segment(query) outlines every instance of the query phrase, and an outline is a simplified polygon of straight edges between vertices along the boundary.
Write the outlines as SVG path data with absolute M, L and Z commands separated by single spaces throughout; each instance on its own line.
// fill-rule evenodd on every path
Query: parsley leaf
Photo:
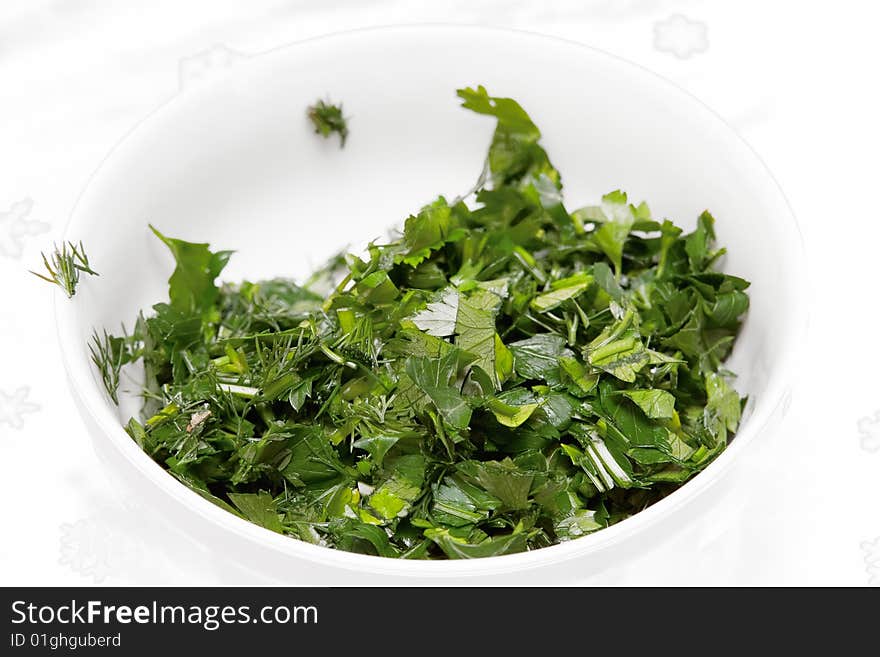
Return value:
M 318 100 L 315 104 L 307 107 L 307 116 L 313 125 L 316 134 L 319 134 L 326 139 L 333 133 L 339 134 L 340 139 L 340 148 L 344 147 L 349 133 L 348 129 L 347 120 L 344 116 L 341 104 L 337 105 L 323 100 Z

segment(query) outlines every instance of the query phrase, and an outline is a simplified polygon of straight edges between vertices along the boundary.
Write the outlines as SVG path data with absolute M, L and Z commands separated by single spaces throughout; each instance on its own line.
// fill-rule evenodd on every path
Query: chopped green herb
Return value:
M 570 211 L 563 204 L 561 176 L 539 143 L 540 131 L 515 100 L 492 97 L 481 87 L 458 91 L 465 107 L 497 119 L 486 173 L 471 198 L 450 202 L 440 197 L 406 220 L 398 239 L 368 246 L 365 256 L 337 256 L 303 285 L 284 279 L 218 285 L 216 281 L 231 253 L 155 234 L 168 246 L 178 263 L 169 280 L 169 299 L 138 320 L 131 337 L 95 336 L 91 353 L 114 400 L 122 364 L 137 361 L 145 366 L 144 411 L 126 427 L 139 446 L 199 495 L 263 527 L 301 540 L 351 551 L 398 558 L 475 558 L 540 548 L 598 531 L 641 511 L 689 480 L 724 449 L 739 425 L 743 403 L 721 366 L 732 347 L 748 303 L 746 280 L 717 271 L 714 220 L 703 212 L 693 233 L 685 234 L 668 220 L 655 221 L 646 204 L 633 205 L 621 190 L 605 195 L 598 205 Z
M 341 104 L 337 105 L 323 100 L 319 100 L 313 105 L 308 107 L 307 114 L 315 129 L 315 133 L 327 138 L 333 133 L 338 134 L 340 139 L 340 147 L 344 147 L 348 134 L 347 119 L 344 117 Z
M 56 244 L 50 258 L 41 253 L 45 269 L 47 270 L 49 276 L 30 271 L 36 276 L 50 283 L 58 285 L 64 292 L 69 299 L 75 295 L 81 272 L 96 276 L 100 275 L 91 268 L 81 241 L 78 246 L 72 242 L 62 243 L 60 250 Z
M 120 372 L 123 364 L 124 352 L 122 348 L 123 338 L 110 336 L 105 329 L 102 336 L 94 331 L 89 348 L 92 360 L 100 372 L 105 389 L 116 404 L 118 402 L 118 391 L 120 380 Z

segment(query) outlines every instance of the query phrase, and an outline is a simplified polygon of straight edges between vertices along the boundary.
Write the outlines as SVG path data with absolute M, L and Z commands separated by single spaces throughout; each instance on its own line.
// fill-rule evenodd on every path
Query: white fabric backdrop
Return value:
M 791 201 L 805 236 L 811 270 L 811 333 L 792 407 L 781 428 L 750 453 L 739 471 L 734 500 L 667 543 L 652 547 L 636 562 L 592 581 L 610 584 L 817 584 L 880 585 L 880 392 L 876 387 L 878 307 L 874 283 L 875 246 L 880 238 L 875 207 L 880 146 L 876 68 L 880 52 L 870 3 L 852 1 L 800 3 L 774 1 L 702 2 L 683 0 L 397 0 L 338 0 L 319 3 L 300 0 L 127 0 L 4 0 L 0 5 L 0 352 L 0 485 L 3 525 L 0 535 L 0 585 L 105 584 L 210 584 L 230 582 L 230 573 L 169 529 L 126 513 L 106 481 L 67 390 L 55 339 L 51 289 L 26 272 L 38 266 L 39 252 L 59 237 L 79 192 L 106 153 L 137 121 L 186 85 L 193 85 L 250 55 L 309 36 L 370 25 L 442 21 L 516 27 L 582 41 L 646 66 L 686 88 L 727 118 L 765 159 Z

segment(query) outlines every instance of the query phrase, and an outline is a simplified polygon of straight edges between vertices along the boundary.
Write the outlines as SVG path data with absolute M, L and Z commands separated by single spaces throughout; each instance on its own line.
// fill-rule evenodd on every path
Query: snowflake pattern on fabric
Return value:
M 11 205 L 7 211 L 0 212 L 0 255 L 16 259 L 22 256 L 25 238 L 47 232 L 50 228 L 49 224 L 35 220 L 29 219 L 34 203 L 32 199 L 26 198 Z
M 706 52 L 709 48 L 708 33 L 708 27 L 704 22 L 692 20 L 682 14 L 674 14 L 665 19 L 654 24 L 654 48 L 658 51 L 671 54 L 681 59 L 687 59 L 697 54 Z
M 85 518 L 72 523 L 61 524 L 60 553 L 59 563 L 68 567 L 74 572 L 86 577 L 91 577 L 95 583 L 99 584 L 109 577 L 123 572 L 128 565 L 136 563 L 141 559 L 141 546 L 124 532 L 112 529 L 105 523 L 93 518 Z
M 866 541 L 862 542 L 861 547 L 865 554 L 864 558 L 869 585 L 880 587 L 880 535 L 872 541 Z
M 863 449 L 871 453 L 880 452 L 880 409 L 872 416 L 864 417 L 859 419 L 857 424 L 860 437 L 860 444 Z
M 27 386 L 17 388 L 13 393 L 8 393 L 0 390 L 0 424 L 7 424 L 13 428 L 19 430 L 23 428 L 24 424 L 24 415 L 38 411 L 41 407 L 34 402 L 28 401 L 30 390 Z

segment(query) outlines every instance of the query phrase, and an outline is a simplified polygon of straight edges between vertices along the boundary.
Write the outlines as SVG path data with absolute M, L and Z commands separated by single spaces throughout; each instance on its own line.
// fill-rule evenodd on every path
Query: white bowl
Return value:
M 675 532 L 716 502 L 719 487 L 713 486 L 782 411 L 805 321 L 801 239 L 793 215 L 772 177 L 751 149 L 716 115 L 686 93 L 647 71 L 582 45 L 525 33 L 461 26 L 419 26 L 365 30 L 306 41 L 250 59 L 218 79 L 189 88 L 140 124 L 111 154 L 90 181 L 71 218 L 66 238 L 83 241 L 101 277 L 84 279 L 75 299 L 58 301 L 57 318 L 64 360 L 79 407 L 108 469 L 140 500 L 205 545 L 221 560 L 250 563 L 255 580 L 331 585 L 345 583 L 488 582 L 523 583 L 564 581 L 622 563 L 651 543 Z M 452 197 L 470 188 L 481 168 L 494 122 L 460 108 L 454 89 L 483 83 L 492 94 L 517 98 L 543 130 L 545 147 L 564 177 L 567 205 L 573 209 L 617 187 L 648 201 L 654 213 L 690 227 L 705 207 L 715 214 L 720 243 L 730 249 L 723 268 L 751 280 L 751 310 L 728 366 L 740 375 L 736 386 L 751 397 L 736 440 L 707 469 L 674 493 L 636 516 L 590 536 L 533 552 L 468 561 L 421 562 L 386 559 L 318 547 L 265 530 L 229 514 L 185 488 L 142 452 L 121 427 L 127 418 L 108 400 L 85 346 L 94 327 L 114 330 L 166 296 L 166 281 L 173 265 L 163 247 L 147 230 L 148 221 L 169 235 L 238 250 L 223 278 L 230 280 L 286 275 L 301 277 L 340 247 L 380 236 L 439 193 Z M 307 104 L 326 96 L 343 103 L 352 131 L 345 150 L 312 134 L 304 114 Z

